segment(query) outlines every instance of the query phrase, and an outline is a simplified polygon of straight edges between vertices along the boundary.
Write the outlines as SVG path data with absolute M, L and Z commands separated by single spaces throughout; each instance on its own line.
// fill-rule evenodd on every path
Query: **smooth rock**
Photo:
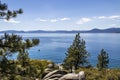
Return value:
M 54 70 L 54 71 L 48 73 L 42 80 L 48 80 L 54 78 L 59 78 L 68 73 L 65 71 L 58 70 Z
M 80 71 L 78 74 L 79 78 L 79 80 L 85 80 L 85 75 L 84 71 Z
M 70 74 L 67 74 L 60 78 L 59 80 L 79 80 L 78 74 L 72 73 L 68 73 Z
M 54 68 L 54 64 L 48 64 L 48 68 Z
M 43 71 L 46 73 L 48 73 L 52 71 L 52 70 L 53 69 L 47 68 Z
M 84 71 L 81 71 L 77 74 L 73 73 L 69 73 L 61 77 L 59 80 L 85 80 L 85 75 Z

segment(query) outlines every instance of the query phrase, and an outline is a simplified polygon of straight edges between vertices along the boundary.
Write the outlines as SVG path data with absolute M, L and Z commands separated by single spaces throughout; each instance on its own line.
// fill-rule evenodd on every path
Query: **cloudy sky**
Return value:
M 8 8 L 12 10 L 16 10 L 20 8 L 21 8 L 25 11 L 24 12 L 22 15 L 18 15 L 18 17 L 16 18 L 14 18 L 8 21 L 4 20 L 0 20 L 0 31 L 7 30 L 22 30 L 26 31 L 31 30 L 89 30 L 94 28 L 105 29 L 105 28 L 118 27 L 120 28 L 120 0 L 1 0 L 3 4 L 4 3 L 7 3 L 9 7 Z

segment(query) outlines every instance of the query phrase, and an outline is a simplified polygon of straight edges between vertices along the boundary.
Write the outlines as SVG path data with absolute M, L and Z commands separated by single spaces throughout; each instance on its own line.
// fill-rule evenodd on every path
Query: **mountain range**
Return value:
M 77 32 L 84 33 L 120 33 L 120 28 L 113 28 L 103 29 L 99 29 L 95 28 L 97 29 L 87 30 L 82 31 L 84 30 L 73 30 L 69 31 L 63 30 L 49 31 L 41 30 L 27 31 L 20 31 L 12 30 L 0 31 L 0 33 L 79 33 Z

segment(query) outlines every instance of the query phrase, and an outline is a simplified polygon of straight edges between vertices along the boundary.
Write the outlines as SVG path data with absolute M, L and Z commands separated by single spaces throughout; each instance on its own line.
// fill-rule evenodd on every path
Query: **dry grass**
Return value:
M 86 76 L 86 80 L 120 80 L 120 69 L 104 69 L 100 70 L 93 68 L 88 68 L 90 69 L 86 68 L 81 68 L 77 70 L 76 71 L 77 74 L 79 71 L 85 71 Z

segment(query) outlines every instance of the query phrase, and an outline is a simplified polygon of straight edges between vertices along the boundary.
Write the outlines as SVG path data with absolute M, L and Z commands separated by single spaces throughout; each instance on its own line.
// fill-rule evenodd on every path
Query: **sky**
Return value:
M 18 31 L 22 30 L 26 31 L 33 30 L 53 30 L 51 31 L 58 30 L 90 30 L 96 28 L 103 29 L 116 27 L 114 28 L 120 28 L 120 0 L 1 0 L 2 3 L 6 3 L 7 4 L 9 9 L 12 10 L 17 10 L 20 8 L 22 8 L 24 12 L 22 15 L 19 15 L 15 18 L 10 19 L 9 21 L 3 20 L 1 18 L 0 23 L 0 31 L 9 30 L 18 30 Z

